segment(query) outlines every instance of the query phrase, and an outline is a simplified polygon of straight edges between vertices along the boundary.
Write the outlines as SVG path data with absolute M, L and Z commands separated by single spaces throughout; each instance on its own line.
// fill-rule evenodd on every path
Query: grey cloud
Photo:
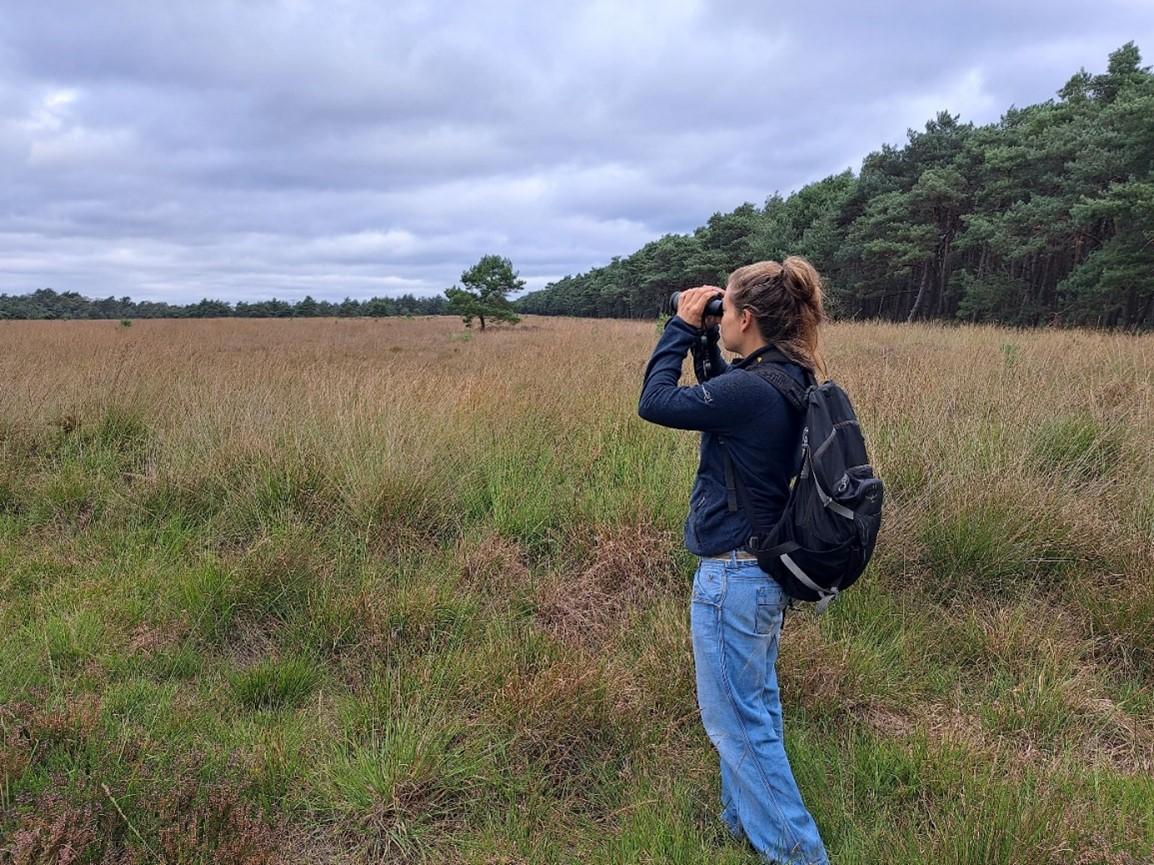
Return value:
M 181 302 L 212 296 L 230 299 L 440 292 L 484 252 L 507 254 L 532 286 L 624 255 L 663 233 L 691 230 L 713 214 L 859 165 L 864 155 L 946 109 L 976 123 L 994 121 L 1006 108 L 1048 99 L 1079 66 L 1101 70 L 1108 52 L 1128 40 L 1154 51 L 1154 9 L 1131 0 L 1116 0 L 1090 15 L 1073 2 L 915 4 L 713 2 L 466 4 L 209 0 L 187 7 L 149 2 L 52 2 L 12 5 L 0 21 L 0 291 L 21 292 L 41 287 Z

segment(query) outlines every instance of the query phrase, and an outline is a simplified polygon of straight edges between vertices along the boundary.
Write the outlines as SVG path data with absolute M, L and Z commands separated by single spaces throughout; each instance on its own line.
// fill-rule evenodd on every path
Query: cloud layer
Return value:
M 1108 53 L 1129 40 L 1154 53 L 1154 3 L 1107 0 L 1092 13 L 1072 2 L 914 4 L 690 2 L 475 4 L 281 0 L 202 0 L 198 3 L 47 1 L 7 5 L 0 30 L 0 292 L 21 293 L 40 288 L 184 303 L 210 297 L 233 301 L 440 293 L 484 253 L 508 255 L 532 288 L 623 255 L 664 233 L 690 231 L 711 215 L 860 165 L 863 156 L 945 110 L 979 123 L 996 120 L 1007 107 L 1048 100 L 1079 67 L 1101 72 Z

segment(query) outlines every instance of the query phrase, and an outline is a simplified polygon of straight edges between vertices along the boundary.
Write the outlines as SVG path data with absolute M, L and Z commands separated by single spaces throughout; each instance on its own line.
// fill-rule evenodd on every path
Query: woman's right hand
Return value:
M 704 285 L 682 291 L 678 299 L 678 307 L 677 316 L 687 323 L 696 328 L 707 329 L 721 320 L 715 316 L 703 317 L 704 310 L 709 301 L 725 291 L 719 287 L 711 285 Z

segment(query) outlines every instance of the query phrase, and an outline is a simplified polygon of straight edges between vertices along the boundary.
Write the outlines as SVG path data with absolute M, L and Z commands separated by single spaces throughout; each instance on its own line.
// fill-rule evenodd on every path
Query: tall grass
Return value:
M 73 850 L 85 862 L 757 862 L 721 825 L 716 758 L 697 717 L 687 611 L 693 560 L 680 543 L 698 436 L 651 426 L 635 416 L 641 376 L 656 337 L 653 323 L 533 318 L 469 336 L 454 319 L 77 322 L 0 322 L 0 861 L 50 862 Z M 877 554 L 865 577 L 821 618 L 804 609 L 788 615 L 779 660 L 788 754 L 835 863 L 1140 863 L 1154 859 L 1154 709 L 1154 337 L 845 322 L 827 331 L 832 376 L 852 395 L 889 497 Z

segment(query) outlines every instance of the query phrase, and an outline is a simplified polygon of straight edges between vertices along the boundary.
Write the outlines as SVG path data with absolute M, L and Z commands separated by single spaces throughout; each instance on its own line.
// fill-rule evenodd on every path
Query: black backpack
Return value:
M 804 414 L 801 469 L 791 482 L 790 495 L 777 525 L 759 528 L 728 449 L 723 447 L 730 510 L 735 512 L 734 485 L 753 530 L 746 549 L 756 556 L 759 567 L 775 579 L 792 599 L 817 602 L 816 611 L 821 614 L 832 600 L 860 577 L 872 555 L 880 526 L 884 487 L 870 466 L 864 438 L 847 393 L 831 379 L 819 385 L 811 372 L 805 371 L 810 384 L 804 389 L 777 365 L 789 360 L 776 349 L 770 349 L 760 360 L 744 369 L 767 380 Z

